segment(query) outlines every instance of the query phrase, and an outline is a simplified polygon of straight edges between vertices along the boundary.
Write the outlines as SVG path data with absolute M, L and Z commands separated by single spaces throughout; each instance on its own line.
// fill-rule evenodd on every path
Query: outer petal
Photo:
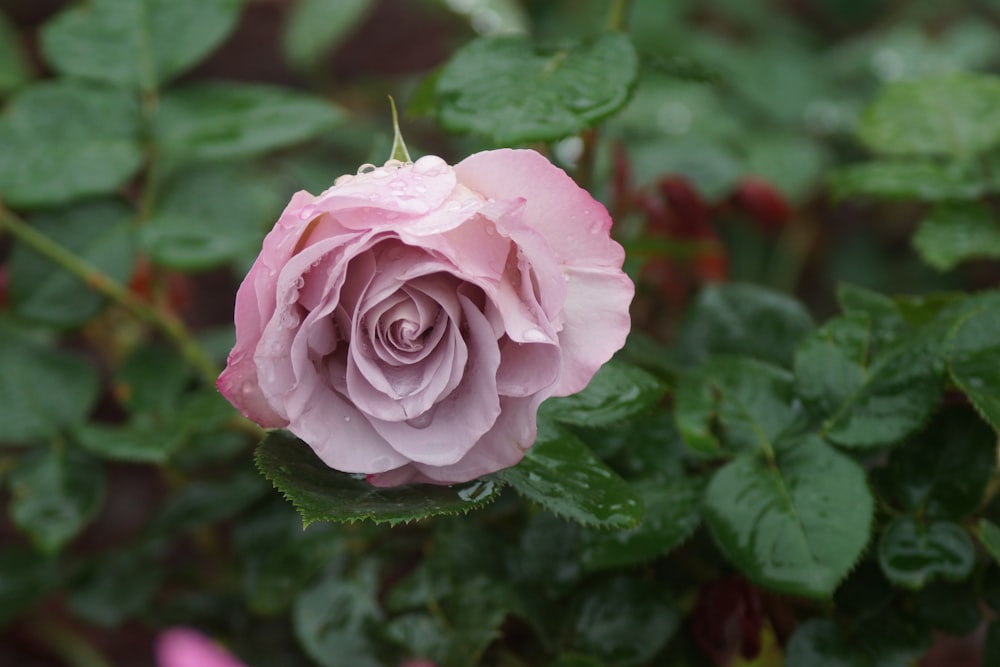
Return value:
M 575 393 L 585 388 L 597 370 L 623 346 L 630 329 L 630 318 L 628 308 L 634 294 L 634 285 L 622 271 L 603 269 L 567 268 L 567 294 L 564 306 L 564 322 L 559 337 L 563 358 L 562 378 L 553 395 L 563 396 Z
M 608 236 L 612 221 L 605 207 L 579 186 L 564 172 L 533 150 L 500 149 L 473 154 L 454 167 L 460 183 L 489 199 L 525 199 L 528 225 L 540 232 L 552 247 L 560 264 L 566 265 L 622 267 L 624 250 Z

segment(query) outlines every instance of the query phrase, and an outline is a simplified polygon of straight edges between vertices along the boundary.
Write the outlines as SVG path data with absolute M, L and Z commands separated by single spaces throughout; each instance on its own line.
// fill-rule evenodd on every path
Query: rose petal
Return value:
M 156 648 L 158 667 L 246 667 L 239 661 L 213 641 L 196 630 L 178 627 L 164 631 L 158 636 Z
M 468 330 L 466 340 L 469 347 L 469 359 L 459 386 L 430 410 L 407 421 L 397 422 L 373 420 L 373 427 L 401 454 L 413 461 L 436 466 L 453 464 L 460 460 L 494 424 L 500 412 L 500 402 L 496 385 L 496 375 L 500 360 L 499 348 L 488 320 L 467 296 L 460 292 L 459 296 Z

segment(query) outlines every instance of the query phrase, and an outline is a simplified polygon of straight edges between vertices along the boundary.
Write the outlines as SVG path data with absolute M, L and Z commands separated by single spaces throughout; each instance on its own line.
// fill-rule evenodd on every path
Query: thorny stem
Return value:
M 153 326 L 161 332 L 174 344 L 181 354 L 197 371 L 201 379 L 210 386 L 214 385 L 220 371 L 198 344 L 180 318 L 167 310 L 154 308 L 123 285 L 87 261 L 38 231 L 9 210 L 4 209 L 0 202 L 0 230 L 5 230 L 47 259 L 74 275 L 88 287 L 122 306 L 139 319 Z

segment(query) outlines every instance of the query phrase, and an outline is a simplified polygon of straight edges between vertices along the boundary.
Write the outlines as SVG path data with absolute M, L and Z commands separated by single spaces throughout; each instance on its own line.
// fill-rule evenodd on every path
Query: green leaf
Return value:
M 900 305 L 890 297 L 858 286 L 845 283 L 837 285 L 837 300 L 845 314 L 850 315 L 857 314 L 867 316 L 871 323 L 874 338 L 884 344 L 893 341 L 901 331 L 905 329 L 906 323 L 901 311 Z
M 680 624 L 680 614 L 661 590 L 634 575 L 618 574 L 609 578 L 600 580 L 583 591 L 574 601 L 575 612 L 573 649 L 600 656 L 612 664 L 628 667 L 647 664 L 668 642 Z
M 871 332 L 871 321 L 865 313 L 855 313 L 834 318 L 806 337 L 795 352 L 794 370 L 797 394 L 808 404 L 822 414 L 831 414 L 864 384 Z
M 924 260 L 938 270 L 947 271 L 963 262 L 975 259 L 1000 259 L 1000 228 L 991 209 L 981 203 L 970 203 L 962 204 L 950 203 L 938 206 L 923 220 L 912 238 L 913 245 Z
M 971 537 L 957 524 L 945 521 L 932 521 L 926 524 L 911 516 L 901 516 L 894 519 L 885 529 L 878 543 L 878 560 L 883 572 L 895 585 L 906 588 L 917 589 L 936 579 L 945 579 L 951 581 L 961 581 L 971 574 L 975 561 L 975 550 Z
M 0 627 L 23 614 L 24 610 L 35 604 L 50 590 L 58 585 L 58 569 L 56 559 L 40 557 L 37 551 L 29 548 L 5 548 L 0 551 Z
M 993 112 L 1000 103 L 1000 80 L 992 76 L 969 73 L 954 73 L 917 80 L 903 81 L 888 85 L 874 102 L 867 107 L 860 117 L 857 131 L 861 140 L 873 151 L 888 155 L 945 156 L 966 157 L 986 152 L 1000 143 L 1000 119 Z
M 238 0 L 92 0 L 65 10 L 44 26 L 41 35 L 43 54 L 61 74 L 150 90 L 195 65 L 210 53 L 226 38 L 237 23 L 242 5 Z
M 509 590 L 503 585 L 481 576 L 474 576 L 463 582 L 458 590 L 438 602 L 439 615 L 424 613 L 408 613 L 394 619 L 386 626 L 387 636 L 409 648 L 409 653 L 431 661 L 440 667 L 460 667 L 481 664 L 481 656 L 492 641 L 499 637 L 502 624 L 511 608 Z
M 181 431 L 168 428 L 156 421 L 145 420 L 136 422 L 123 426 L 89 423 L 80 426 L 74 432 L 76 442 L 89 453 L 108 460 L 126 462 L 163 464 L 170 460 L 172 456 L 184 444 L 185 434 Z
M 502 490 L 502 483 L 488 477 L 451 487 L 432 485 L 415 485 L 387 488 L 372 487 L 363 477 L 339 472 L 330 468 L 317 457 L 307 445 L 288 433 L 274 430 L 259 444 L 254 456 L 259 470 L 298 510 L 307 526 L 316 521 L 352 522 L 367 519 L 377 523 L 398 524 L 436 515 L 461 514 L 480 508 L 496 499 Z
M 379 667 L 384 664 L 377 656 L 376 646 L 365 631 L 365 625 L 381 620 L 382 615 L 375 599 L 378 589 L 377 566 L 374 561 L 366 561 L 354 574 L 347 576 L 336 570 L 297 598 L 293 611 L 292 620 L 296 636 L 308 655 L 323 667 Z
M 612 426 L 647 411 L 658 402 L 664 391 L 662 383 L 654 376 L 636 367 L 609 361 L 599 369 L 585 389 L 574 395 L 550 399 L 543 404 L 543 413 L 557 421 L 578 426 L 595 427 Z
M 988 552 L 999 565 L 1000 563 L 1000 528 L 988 519 L 982 518 L 977 525 L 979 539 Z
M 864 470 L 854 461 L 813 436 L 781 449 L 774 465 L 768 465 L 757 456 L 746 454 L 740 455 L 715 473 L 706 490 L 703 510 L 706 521 L 724 555 L 754 582 L 777 592 L 826 599 L 859 558 L 868 541 L 873 512 L 873 500 L 866 483 Z
M 192 371 L 173 349 L 157 344 L 147 344 L 139 347 L 132 352 L 116 373 L 114 391 L 120 402 L 132 412 L 149 412 L 159 414 L 168 412 L 175 408 L 184 389 L 192 381 Z
M 24 339 L 13 327 L 0 325 L 0 397 L 0 442 L 14 443 L 57 435 L 63 429 L 82 422 L 97 401 L 100 385 L 96 370 L 88 363 L 73 354 Z
M 212 166 L 182 170 L 165 185 L 160 201 L 156 202 L 150 215 L 140 230 L 140 243 L 156 264 L 185 271 L 205 270 L 257 254 L 268 226 L 273 223 L 273 209 L 258 183 L 237 169 Z
M 993 620 L 988 623 L 985 637 L 983 644 L 981 659 L 983 665 L 987 665 L 1000 664 L 1000 620 Z
M 538 512 L 528 517 L 521 530 L 517 548 L 507 552 L 510 577 L 522 588 L 544 593 L 545 597 L 556 598 L 566 594 L 578 584 L 583 572 L 580 543 L 584 528 L 578 524 L 547 512 Z M 595 533 L 604 533 L 603 529 L 593 529 Z
M 979 506 L 997 464 L 996 434 L 969 409 L 950 408 L 938 414 L 930 425 L 914 439 L 891 453 L 887 469 L 893 494 L 904 509 L 930 518 L 960 520 Z
M 864 381 L 852 390 L 824 424 L 824 436 L 840 446 L 862 448 L 895 444 L 923 425 L 931 415 L 942 393 L 944 382 L 943 353 L 946 319 L 940 322 L 934 325 L 926 325 L 909 337 L 900 340 L 875 358 L 865 372 Z
M 936 630 L 955 636 L 966 636 L 973 632 L 983 619 L 979 606 L 978 592 L 974 581 L 969 580 L 961 583 L 935 582 L 928 584 L 912 595 L 913 613 L 919 620 Z
M 315 524 L 304 531 L 293 509 L 286 502 L 274 506 L 276 511 L 260 512 L 243 520 L 236 528 L 235 541 L 243 562 L 242 575 L 242 589 L 248 605 L 253 612 L 264 615 L 274 615 L 286 611 L 305 587 L 327 566 L 345 550 L 343 535 L 324 524 Z
M 9 509 L 13 522 L 30 537 L 37 548 L 45 554 L 56 553 L 94 518 L 100 509 L 105 494 L 105 476 L 103 467 L 92 458 L 75 449 L 34 449 L 24 455 L 11 472 L 8 480 L 12 497 Z
M 700 502 L 703 485 L 694 480 L 681 478 L 672 480 L 649 479 L 634 483 L 632 487 L 641 497 L 644 509 L 643 518 L 635 528 L 615 531 L 601 530 L 587 530 L 582 533 L 580 540 L 579 562 L 585 570 L 590 571 L 623 568 L 652 561 L 680 545 L 691 535 L 701 522 Z
M 77 617 L 88 623 L 104 627 L 114 627 L 148 609 L 166 571 L 161 562 L 162 551 L 161 544 L 149 543 L 130 548 L 112 550 L 95 559 L 72 582 L 67 600 L 70 608 Z
M 784 667 L 907 667 L 927 649 L 914 647 L 907 651 L 894 651 L 858 640 L 850 641 L 846 638 L 834 621 L 826 619 L 812 619 L 799 624 L 786 645 Z
M 774 365 L 750 358 L 720 356 L 709 360 L 687 378 L 678 384 L 675 406 L 676 420 L 682 436 L 690 447 L 696 451 L 711 453 L 709 438 L 718 430 L 727 446 L 735 450 L 773 451 L 782 435 L 797 426 L 802 415 L 801 406 L 794 396 L 791 373 Z
M 14 28 L 2 13 L 0 13 L 0 97 L 24 85 L 31 77 L 28 59 L 21 42 Z
M 972 165 L 951 162 L 943 164 L 927 161 L 915 160 L 901 161 L 878 160 L 834 169 L 829 175 L 829 182 L 834 198 L 839 199 L 854 196 L 864 196 L 892 200 L 916 200 L 932 202 L 948 200 L 974 200 L 980 198 L 984 193 L 994 191 L 997 186 L 983 178 L 979 170 Z
M 296 68 L 303 69 L 318 65 L 324 56 L 328 54 L 365 18 L 372 6 L 372 0 L 299 0 L 289 12 L 282 34 L 282 47 L 285 58 Z
M 0 196 L 7 205 L 26 208 L 58 205 L 85 197 L 112 193 L 128 181 L 141 166 L 143 157 L 139 141 L 139 118 L 137 103 L 125 91 L 89 86 L 69 80 L 33 84 L 11 99 L 0 120 Z
M 162 150 L 170 157 L 189 160 L 232 159 L 252 157 L 300 143 L 323 134 L 343 120 L 344 113 L 325 99 L 285 88 L 260 84 L 245 84 L 218 81 L 193 84 L 167 92 L 162 97 L 156 121 L 156 140 Z
M 638 56 L 630 40 L 622 33 L 606 32 L 592 40 L 554 49 L 541 48 L 522 36 L 480 37 L 461 48 L 444 67 L 436 80 L 435 91 L 438 100 L 437 119 L 446 129 L 457 132 L 474 132 L 491 137 L 497 144 L 515 144 L 559 139 L 579 132 L 623 107 L 629 98 L 638 75 Z
M 699 293 L 682 323 L 675 354 L 682 364 L 693 366 L 716 354 L 742 354 L 787 367 L 791 366 L 793 352 L 798 343 L 814 326 L 811 318 L 803 305 L 786 295 L 756 285 L 733 283 L 708 286 Z
M 153 537 L 180 533 L 199 526 L 224 520 L 240 513 L 267 494 L 267 488 L 257 473 L 247 467 L 234 470 L 230 469 L 226 477 L 219 480 L 199 480 L 189 483 L 171 495 L 160 505 L 156 514 L 147 521 L 144 527 L 145 535 Z
M 988 293 L 982 300 L 982 304 L 959 323 L 952 336 L 948 358 L 948 366 L 951 378 L 967 396 L 981 416 L 996 430 L 1000 431 L 1000 365 L 1000 340 L 996 334 L 1000 329 L 1000 299 L 996 298 L 997 293 Z
M 50 238 L 120 283 L 129 280 L 134 264 L 134 245 L 129 222 L 133 212 L 118 200 L 101 200 L 36 214 L 31 221 L 36 230 Z M 58 327 L 73 327 L 84 323 L 99 312 L 105 299 L 71 274 L 22 244 L 15 244 L 10 260 L 10 296 L 15 313 L 23 319 Z
M 540 421 L 537 440 L 518 465 L 503 472 L 503 479 L 509 483 L 521 494 L 557 515 L 571 519 L 584 525 L 625 528 L 635 526 L 641 518 L 643 512 L 640 498 L 633 489 L 591 452 L 583 442 L 563 428 Z

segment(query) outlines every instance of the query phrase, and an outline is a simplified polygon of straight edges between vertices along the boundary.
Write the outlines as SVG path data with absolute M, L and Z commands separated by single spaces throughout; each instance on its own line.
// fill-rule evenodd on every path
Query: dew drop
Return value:
M 344 422 L 349 422 L 351 421 L 351 417 L 345 415 L 343 418 Z
M 304 277 L 300 276 L 295 279 L 294 284 L 294 288 L 297 290 L 303 289 L 305 281 Z
M 358 168 L 357 173 L 359 175 L 367 174 L 375 171 L 377 168 L 376 166 L 370 163 L 365 163 Z
M 426 175 L 436 175 L 442 173 L 447 167 L 447 163 L 440 157 L 432 155 L 427 155 L 418 159 L 413 166 L 413 172 Z
M 317 211 L 317 207 L 312 205 L 307 205 L 300 211 L 299 215 L 300 219 L 304 220 L 308 220 L 314 217 Z
M 399 190 L 404 189 L 406 185 L 405 181 L 398 179 L 394 179 L 388 183 L 388 188 L 395 190 Z
M 488 236 L 495 236 L 496 234 L 496 229 L 494 225 L 490 224 L 489 224 L 485 227 L 485 231 Z
M 414 428 L 419 429 L 427 428 L 433 422 L 433 408 L 419 415 L 405 421 L 405 423 Z
M 386 161 L 384 165 L 384 169 L 390 169 L 397 170 L 403 166 L 404 166 L 404 163 L 398 160 L 394 159 L 389 159 L 391 160 Z

